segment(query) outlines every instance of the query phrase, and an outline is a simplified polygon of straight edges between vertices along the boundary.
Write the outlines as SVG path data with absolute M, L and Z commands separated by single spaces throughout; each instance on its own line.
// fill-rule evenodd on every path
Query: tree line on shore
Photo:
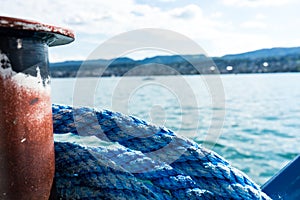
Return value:
M 208 57 L 204 55 L 183 55 L 157 56 L 150 58 L 146 58 L 142 60 L 135 60 L 128 58 L 119 58 L 110 60 L 98 59 L 100 60 L 78 61 L 68 61 L 57 63 L 51 63 L 50 65 L 51 77 L 88 77 L 111 76 L 143 76 L 166 75 L 185 75 L 208 74 L 222 74 L 257 73 L 266 73 L 289 72 L 300 72 L 300 47 L 295 47 L 293 48 L 282 48 L 264 49 L 240 54 L 228 55 L 221 57 Z

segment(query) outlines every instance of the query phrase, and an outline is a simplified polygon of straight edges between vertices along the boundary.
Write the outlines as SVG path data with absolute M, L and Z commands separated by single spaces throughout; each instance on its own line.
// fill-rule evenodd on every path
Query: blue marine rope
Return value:
M 56 164 L 55 180 L 57 193 L 62 199 L 270 199 L 259 187 L 244 174 L 231 166 L 228 162 L 215 153 L 200 146 L 191 140 L 178 136 L 171 130 L 153 125 L 137 118 L 106 110 L 100 110 L 84 107 L 74 108 L 70 106 L 52 105 L 54 134 L 64 134 L 69 133 L 81 136 L 95 136 L 103 141 L 114 143 L 113 147 L 102 145 L 95 147 L 86 147 L 78 144 L 65 142 L 55 142 Z

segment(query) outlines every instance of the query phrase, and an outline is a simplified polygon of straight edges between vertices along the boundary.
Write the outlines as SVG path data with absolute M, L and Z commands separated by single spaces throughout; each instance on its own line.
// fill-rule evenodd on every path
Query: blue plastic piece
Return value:
M 281 170 L 267 182 L 262 186 L 262 190 L 267 194 L 273 199 L 275 200 L 279 199 L 298 200 L 300 199 L 300 155 L 297 156 L 297 157 Z

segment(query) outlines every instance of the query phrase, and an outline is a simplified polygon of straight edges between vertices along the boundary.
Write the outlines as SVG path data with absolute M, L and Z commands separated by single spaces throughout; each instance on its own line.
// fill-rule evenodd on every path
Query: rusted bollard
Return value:
M 54 148 L 52 126 L 52 119 L 48 64 L 48 46 L 55 46 L 69 43 L 74 40 L 74 33 L 68 30 L 31 21 L 6 17 L 0 17 L 0 199 L 48 199 L 49 197 L 54 175 Z

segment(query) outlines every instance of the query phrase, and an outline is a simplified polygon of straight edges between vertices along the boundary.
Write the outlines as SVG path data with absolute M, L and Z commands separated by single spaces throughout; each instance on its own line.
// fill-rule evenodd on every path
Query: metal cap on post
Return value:
M 6 35 L 26 37 L 31 37 L 41 39 L 45 41 L 48 45 L 49 46 L 55 46 L 67 44 L 73 42 L 75 37 L 73 31 L 72 31 L 68 29 L 50 25 L 40 23 L 35 21 L 27 20 L 16 18 L 1 16 L 0 17 L 0 35 Z

